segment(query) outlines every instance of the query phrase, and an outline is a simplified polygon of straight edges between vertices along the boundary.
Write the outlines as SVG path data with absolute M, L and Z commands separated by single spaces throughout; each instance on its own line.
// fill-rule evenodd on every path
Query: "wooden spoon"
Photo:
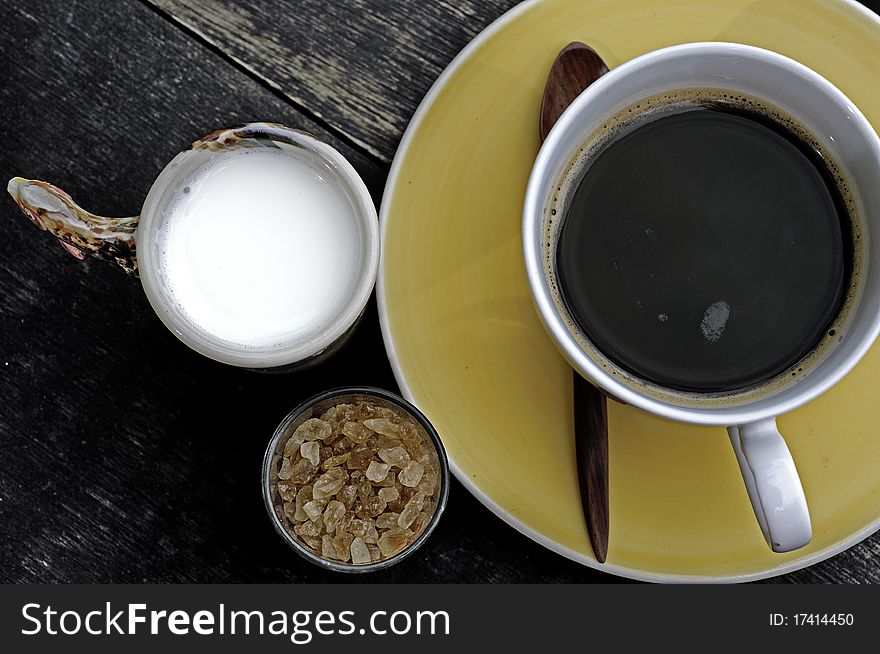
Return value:
M 573 375 L 574 421 L 579 482 L 582 505 L 592 549 L 598 562 L 604 563 L 607 555 L 609 527 L 608 447 L 606 398 L 602 392 L 574 371 Z M 567 107 L 593 82 L 609 70 L 597 53 L 584 43 L 572 42 L 560 52 L 550 70 L 544 92 L 540 116 L 540 135 L 542 142 Z
M 592 47 L 580 42 L 572 42 L 562 49 L 551 67 L 545 87 L 540 114 L 540 137 L 542 142 L 567 107 L 588 87 L 596 80 L 610 70 Z

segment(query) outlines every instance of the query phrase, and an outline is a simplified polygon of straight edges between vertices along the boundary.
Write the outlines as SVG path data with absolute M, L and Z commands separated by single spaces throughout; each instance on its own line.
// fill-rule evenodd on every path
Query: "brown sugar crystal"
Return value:
M 436 509 L 439 493 L 440 465 L 435 447 L 423 429 L 404 412 L 363 402 L 356 404 L 340 404 L 327 410 L 318 418 L 311 418 L 299 425 L 287 439 L 273 461 L 270 476 L 273 481 L 272 492 L 277 516 L 291 536 L 315 554 L 329 560 L 360 565 L 391 558 L 413 543 L 429 524 Z

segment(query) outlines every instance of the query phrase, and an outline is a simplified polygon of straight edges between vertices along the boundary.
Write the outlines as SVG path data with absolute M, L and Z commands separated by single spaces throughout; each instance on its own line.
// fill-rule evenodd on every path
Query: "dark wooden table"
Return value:
M 382 573 L 354 579 L 319 570 L 296 557 L 274 533 L 265 516 L 259 490 L 259 468 L 269 434 L 294 404 L 317 391 L 337 385 L 370 384 L 397 390 L 383 348 L 374 301 L 349 348 L 318 369 L 286 376 L 266 376 L 222 366 L 189 351 L 164 328 L 150 308 L 139 284 L 113 268 L 93 260 L 78 263 L 25 219 L 7 197 L 0 208 L 0 582 L 407 582 L 609 582 L 617 578 L 579 566 L 547 551 L 501 522 L 455 482 L 445 518 L 420 554 Z M 65 1 L 32 0 L 0 3 L 0 173 L 54 180 L 90 210 L 111 215 L 136 214 L 153 180 L 166 163 L 193 139 L 218 128 L 252 120 L 269 120 L 309 129 L 341 150 L 364 177 L 377 204 L 400 136 L 424 93 L 456 53 L 489 22 L 516 3 L 512 0 L 314 0 L 194 1 L 173 0 Z M 880 582 L 880 534 L 831 560 L 775 580 L 791 582 Z M 880 0 L 865 0 L 866 5 L 880 12 Z

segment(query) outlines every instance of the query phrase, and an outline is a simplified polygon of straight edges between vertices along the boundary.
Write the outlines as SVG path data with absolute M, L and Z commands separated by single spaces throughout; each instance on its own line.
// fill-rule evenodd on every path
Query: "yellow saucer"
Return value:
M 733 41 L 764 47 L 795 58 L 828 78 L 857 104 L 877 128 L 880 124 L 880 19 L 852 0 L 534 0 L 513 9 L 485 30 L 453 62 L 427 95 L 405 134 L 392 169 L 382 206 L 383 260 L 379 278 L 380 312 L 389 356 L 404 394 L 427 414 L 443 438 L 457 477 L 498 516 L 550 549 L 589 566 L 635 578 L 662 581 L 742 581 L 775 575 L 809 565 L 851 546 L 880 527 L 880 430 L 877 423 L 877 388 L 880 377 L 880 348 L 877 344 L 854 371 L 829 393 L 778 421 L 796 460 L 811 509 L 815 537 L 808 547 L 786 555 L 773 554 L 762 540 L 725 430 L 668 423 L 630 407 L 609 403 L 611 523 L 608 563 L 599 566 L 592 555 L 581 511 L 574 459 L 570 371 L 543 330 L 532 306 L 524 270 L 520 233 L 523 194 L 538 147 L 538 113 L 546 73 L 559 50 L 573 39 L 592 44 L 611 67 L 656 48 L 692 41 Z

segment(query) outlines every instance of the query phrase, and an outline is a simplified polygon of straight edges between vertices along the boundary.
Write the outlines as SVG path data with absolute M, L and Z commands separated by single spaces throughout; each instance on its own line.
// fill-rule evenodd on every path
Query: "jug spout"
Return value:
M 77 258 L 82 260 L 87 255 L 115 263 L 131 275 L 137 276 L 135 237 L 139 216 L 120 218 L 111 218 L 98 216 L 84 210 L 65 192 L 46 182 L 15 177 L 8 182 L 7 190 L 24 213 L 36 226 L 58 238 L 63 248 Z

